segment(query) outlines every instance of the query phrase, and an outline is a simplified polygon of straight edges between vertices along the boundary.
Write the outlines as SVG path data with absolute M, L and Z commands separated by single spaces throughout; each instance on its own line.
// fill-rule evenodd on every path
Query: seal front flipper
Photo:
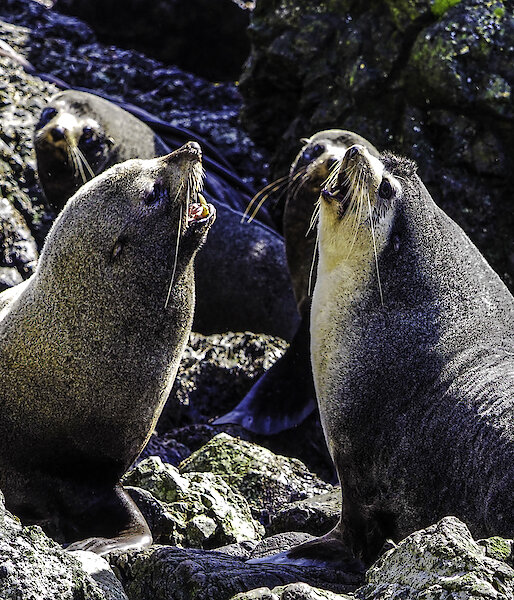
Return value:
M 143 516 L 134 502 L 121 486 L 117 486 L 114 490 L 101 494 L 90 509 L 76 518 L 77 523 L 84 520 L 88 534 L 92 532 L 91 523 L 95 523 L 93 531 L 101 531 L 102 535 L 88 537 L 69 544 L 66 548 L 67 551 L 86 550 L 102 555 L 115 550 L 132 550 L 148 547 L 153 541 L 151 532 Z
M 262 375 L 239 404 L 231 411 L 215 420 L 213 424 L 237 424 L 254 433 L 262 435 L 273 435 L 301 424 L 316 409 L 316 400 L 309 353 L 309 333 L 310 319 L 308 313 L 303 316 L 299 328 L 284 355 L 273 364 L 271 368 Z

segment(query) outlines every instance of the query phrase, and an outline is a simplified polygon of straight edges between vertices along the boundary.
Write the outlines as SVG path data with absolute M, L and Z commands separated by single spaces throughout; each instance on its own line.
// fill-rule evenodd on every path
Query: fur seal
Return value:
M 292 338 L 299 321 L 287 269 L 283 238 L 269 226 L 271 219 L 263 212 L 261 220 L 249 226 L 240 223 L 249 198 L 232 187 L 214 173 L 207 171 L 205 178 L 205 196 L 216 208 L 218 217 L 212 228 L 196 268 L 197 301 L 193 329 L 204 334 L 228 331 L 251 331 L 276 335 L 288 340 Z M 88 178 L 113 164 L 132 158 L 152 158 L 169 152 L 168 146 L 148 126 L 125 110 L 106 100 L 89 93 L 69 90 L 55 95 L 43 111 L 35 132 L 35 142 L 39 179 L 48 201 L 58 211 L 66 201 Z
M 347 130 L 332 129 L 320 131 L 303 140 L 303 146 L 292 163 L 287 181 L 287 193 L 283 216 L 283 227 L 288 267 L 300 317 L 301 322 L 286 352 L 258 381 L 238 405 L 230 412 L 216 420 L 214 424 L 235 423 L 254 433 L 265 435 L 271 435 L 295 427 L 304 421 L 316 409 L 316 400 L 310 360 L 310 303 L 315 275 L 315 253 L 316 237 L 310 230 L 314 209 L 324 182 L 342 160 L 347 149 L 354 144 L 362 144 L 374 156 L 379 156 L 378 150 L 368 141 L 357 133 Z M 277 189 L 277 183 L 273 183 L 255 196 L 257 201 L 267 196 L 269 190 Z
M 340 168 L 333 173 L 320 197 L 319 260 L 311 313 L 312 363 L 324 433 L 342 485 L 343 507 L 340 523 L 326 536 L 289 551 L 287 559 L 322 558 L 340 551 L 340 556 L 356 556 L 367 562 L 374 560 L 388 537 L 395 541 L 450 514 L 466 522 L 475 537 L 514 537 L 514 298 L 459 226 L 437 207 L 417 174 L 414 162 L 385 153 L 379 160 L 358 144 L 347 150 Z
M 0 488 L 4 492 L 7 507 L 27 524 L 40 524 L 47 534 L 74 549 L 87 549 L 103 554 L 112 550 L 140 547 L 152 543 L 147 523 L 118 481 L 146 444 L 173 383 L 192 324 L 194 305 L 193 260 L 215 218 L 215 208 L 201 197 L 202 170 L 200 146 L 193 142 L 160 159 L 125 161 L 87 183 L 69 200 L 47 236 L 35 273 L 27 281 L 0 294 L 0 382 L 2 413 L 0 428 Z

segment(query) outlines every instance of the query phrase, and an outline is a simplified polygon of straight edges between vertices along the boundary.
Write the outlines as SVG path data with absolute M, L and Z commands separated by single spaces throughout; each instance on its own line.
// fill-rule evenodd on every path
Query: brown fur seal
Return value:
M 339 169 L 330 179 L 320 201 L 319 260 L 311 314 L 312 356 L 315 383 L 325 435 L 342 485 L 343 509 L 340 524 L 326 536 L 288 552 L 287 559 L 357 556 L 368 562 L 376 558 L 386 538 L 399 539 L 450 514 L 466 522 L 475 537 L 499 536 L 514 537 L 514 298 L 461 229 L 436 206 L 417 174 L 413 162 L 386 154 L 377 160 L 360 145 L 349 148 Z
M 102 554 L 118 548 L 136 548 L 151 543 L 151 534 L 141 514 L 119 484 L 119 479 L 144 447 L 170 390 L 191 328 L 194 305 L 193 259 L 215 217 L 215 209 L 199 196 L 202 178 L 201 151 L 197 143 L 190 143 L 161 159 L 128 161 L 112 168 L 83 186 L 69 201 L 49 232 L 35 273 L 29 280 L 0 294 L 0 382 L 2 413 L 0 428 L 0 489 L 4 492 L 7 507 L 26 523 L 38 523 L 49 535 L 75 549 L 88 549 Z
M 315 278 L 315 254 L 316 236 L 310 229 L 313 212 L 323 184 L 332 170 L 340 164 L 347 149 L 354 144 L 360 144 L 366 147 L 372 155 L 379 156 L 378 150 L 363 137 L 351 131 L 338 129 L 331 129 L 318 132 L 309 138 L 303 140 L 304 144 L 292 164 L 287 182 L 287 194 L 283 217 L 283 230 L 285 238 L 288 267 L 299 311 L 302 321 L 287 351 L 258 381 L 239 404 L 230 412 L 216 420 L 216 424 L 232 423 L 239 424 L 248 430 L 258 434 L 271 435 L 297 426 L 316 409 L 316 400 L 310 360 L 310 301 Z M 269 191 L 277 188 L 278 183 L 271 184 L 256 196 L 256 202 L 267 196 Z
M 242 214 L 248 203 L 248 198 L 226 184 L 214 174 L 207 171 L 205 182 L 205 196 L 216 208 L 218 217 L 212 228 L 196 270 L 197 301 L 193 328 L 204 334 L 228 331 L 251 331 L 276 335 L 288 340 L 292 338 L 299 321 L 287 269 L 283 238 L 265 223 L 272 221 L 268 216 L 250 226 L 241 223 Z M 113 103 L 89 93 L 70 90 L 56 94 L 43 111 L 35 132 L 35 143 L 39 178 L 48 201 L 56 210 L 60 210 L 68 198 L 88 179 L 110 165 L 132 158 L 151 158 L 169 151 L 166 145 L 146 124 Z

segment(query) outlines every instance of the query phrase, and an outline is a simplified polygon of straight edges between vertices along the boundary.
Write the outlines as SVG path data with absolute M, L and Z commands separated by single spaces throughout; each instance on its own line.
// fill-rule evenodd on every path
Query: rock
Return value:
M 162 433 L 170 430 L 175 427 L 182 427 L 193 423 L 200 424 L 223 414 L 239 402 L 257 379 L 283 354 L 287 345 L 281 338 L 261 334 L 241 333 L 229 333 L 204 336 L 193 332 L 183 355 L 173 389 L 157 425 L 157 430 Z
M 253 13 L 250 30 L 252 50 L 239 86 L 245 99 L 241 118 L 254 140 L 273 152 L 272 170 L 275 177 L 286 174 L 302 138 L 320 130 L 335 127 L 355 130 L 383 150 L 388 149 L 417 160 L 421 177 L 434 198 L 449 215 L 460 224 L 509 286 L 514 287 L 514 241 L 511 235 L 514 225 L 510 194 L 514 181 L 514 158 L 509 150 L 514 142 L 514 112 L 512 98 L 514 82 L 514 14 L 508 1 L 496 0 L 485 3 L 478 0 L 392 0 L 363 4 L 344 0 L 312 3 L 305 0 L 261 0 Z
M 315 496 L 299 501 L 288 504 L 282 508 L 271 518 L 271 522 L 267 530 L 268 535 L 282 532 L 293 531 L 300 531 L 308 533 L 315 536 L 319 536 L 323 535 L 332 529 L 337 523 L 341 515 L 341 491 L 339 487 L 325 494 Z
M 122 0 L 105 0 L 98 2 L 83 0 L 56 0 L 55 9 L 80 17 L 90 24 L 104 42 L 139 50 L 168 64 L 175 64 L 182 68 L 214 81 L 237 80 L 249 52 L 249 43 L 246 32 L 249 21 L 249 14 L 244 3 L 227 0 L 171 0 L 149 4 L 143 0 L 133 0 L 128 4 Z
M 327 590 L 314 588 L 305 583 L 300 582 L 276 587 L 271 590 L 265 587 L 256 589 L 236 595 L 232 600 L 352 600 L 353 597 L 345 594 L 336 594 Z
M 486 556 L 484 550 L 475 542 L 466 526 L 454 517 L 446 517 L 431 527 L 414 533 L 406 538 L 380 558 L 369 570 L 366 575 L 366 585 L 357 591 L 356 596 L 359 600 L 434 599 L 442 600 L 461 599 L 514 599 L 514 570 L 505 563 Z
M 57 544 L 48 538 L 38 526 L 23 527 L 15 517 L 5 510 L 2 499 L 0 506 L 0 599 L 7 600 L 76 600 L 80 598 L 84 600 L 126 600 L 126 596 L 120 584 L 105 561 L 96 555 L 84 557 L 92 553 L 84 552 L 79 558 L 65 551 Z
M 122 553 L 118 552 L 109 555 L 110 564 L 122 582 L 127 594 L 131 600 L 162 600 L 166 599 L 187 600 L 227 600 L 239 593 L 259 587 L 272 588 L 300 581 L 338 593 L 350 592 L 362 581 L 362 575 L 322 568 L 261 564 L 257 565 L 245 564 L 243 558 L 236 558 L 220 552 L 155 546 L 143 551 Z
M 289 531 L 268 537 L 259 542 L 252 550 L 249 556 L 250 559 L 258 559 L 280 553 L 285 552 L 298 545 L 315 538 L 307 533 L 293 531 Z
M 506 562 L 509 566 L 514 567 L 514 541 L 501 538 L 501 537 L 497 536 L 477 541 L 480 546 L 484 548 L 487 557 Z
M 263 524 L 268 522 L 269 514 L 273 514 L 286 503 L 331 490 L 332 486 L 322 481 L 314 475 L 297 459 L 276 455 L 266 449 L 251 443 L 233 438 L 225 433 L 220 433 L 207 444 L 194 453 L 179 466 L 180 473 L 201 472 L 210 472 L 221 476 L 233 488 L 246 498 L 254 514 Z
M 235 491 L 218 475 L 211 473 L 188 473 L 180 474 L 176 468 L 163 462 L 157 457 L 151 457 L 144 460 L 124 476 L 123 483 L 127 485 L 136 486 L 144 490 L 133 490 L 131 494 L 146 518 L 156 542 L 198 548 L 212 548 L 246 540 L 260 539 L 263 532 L 263 527 L 252 518 L 249 507 L 245 499 Z

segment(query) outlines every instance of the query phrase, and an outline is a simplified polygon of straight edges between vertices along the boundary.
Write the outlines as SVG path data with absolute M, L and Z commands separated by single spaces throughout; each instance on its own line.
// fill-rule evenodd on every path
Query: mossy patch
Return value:
M 444 14 L 452 7 L 458 4 L 462 0 L 434 0 L 431 7 L 431 10 L 434 15 L 439 18 Z

